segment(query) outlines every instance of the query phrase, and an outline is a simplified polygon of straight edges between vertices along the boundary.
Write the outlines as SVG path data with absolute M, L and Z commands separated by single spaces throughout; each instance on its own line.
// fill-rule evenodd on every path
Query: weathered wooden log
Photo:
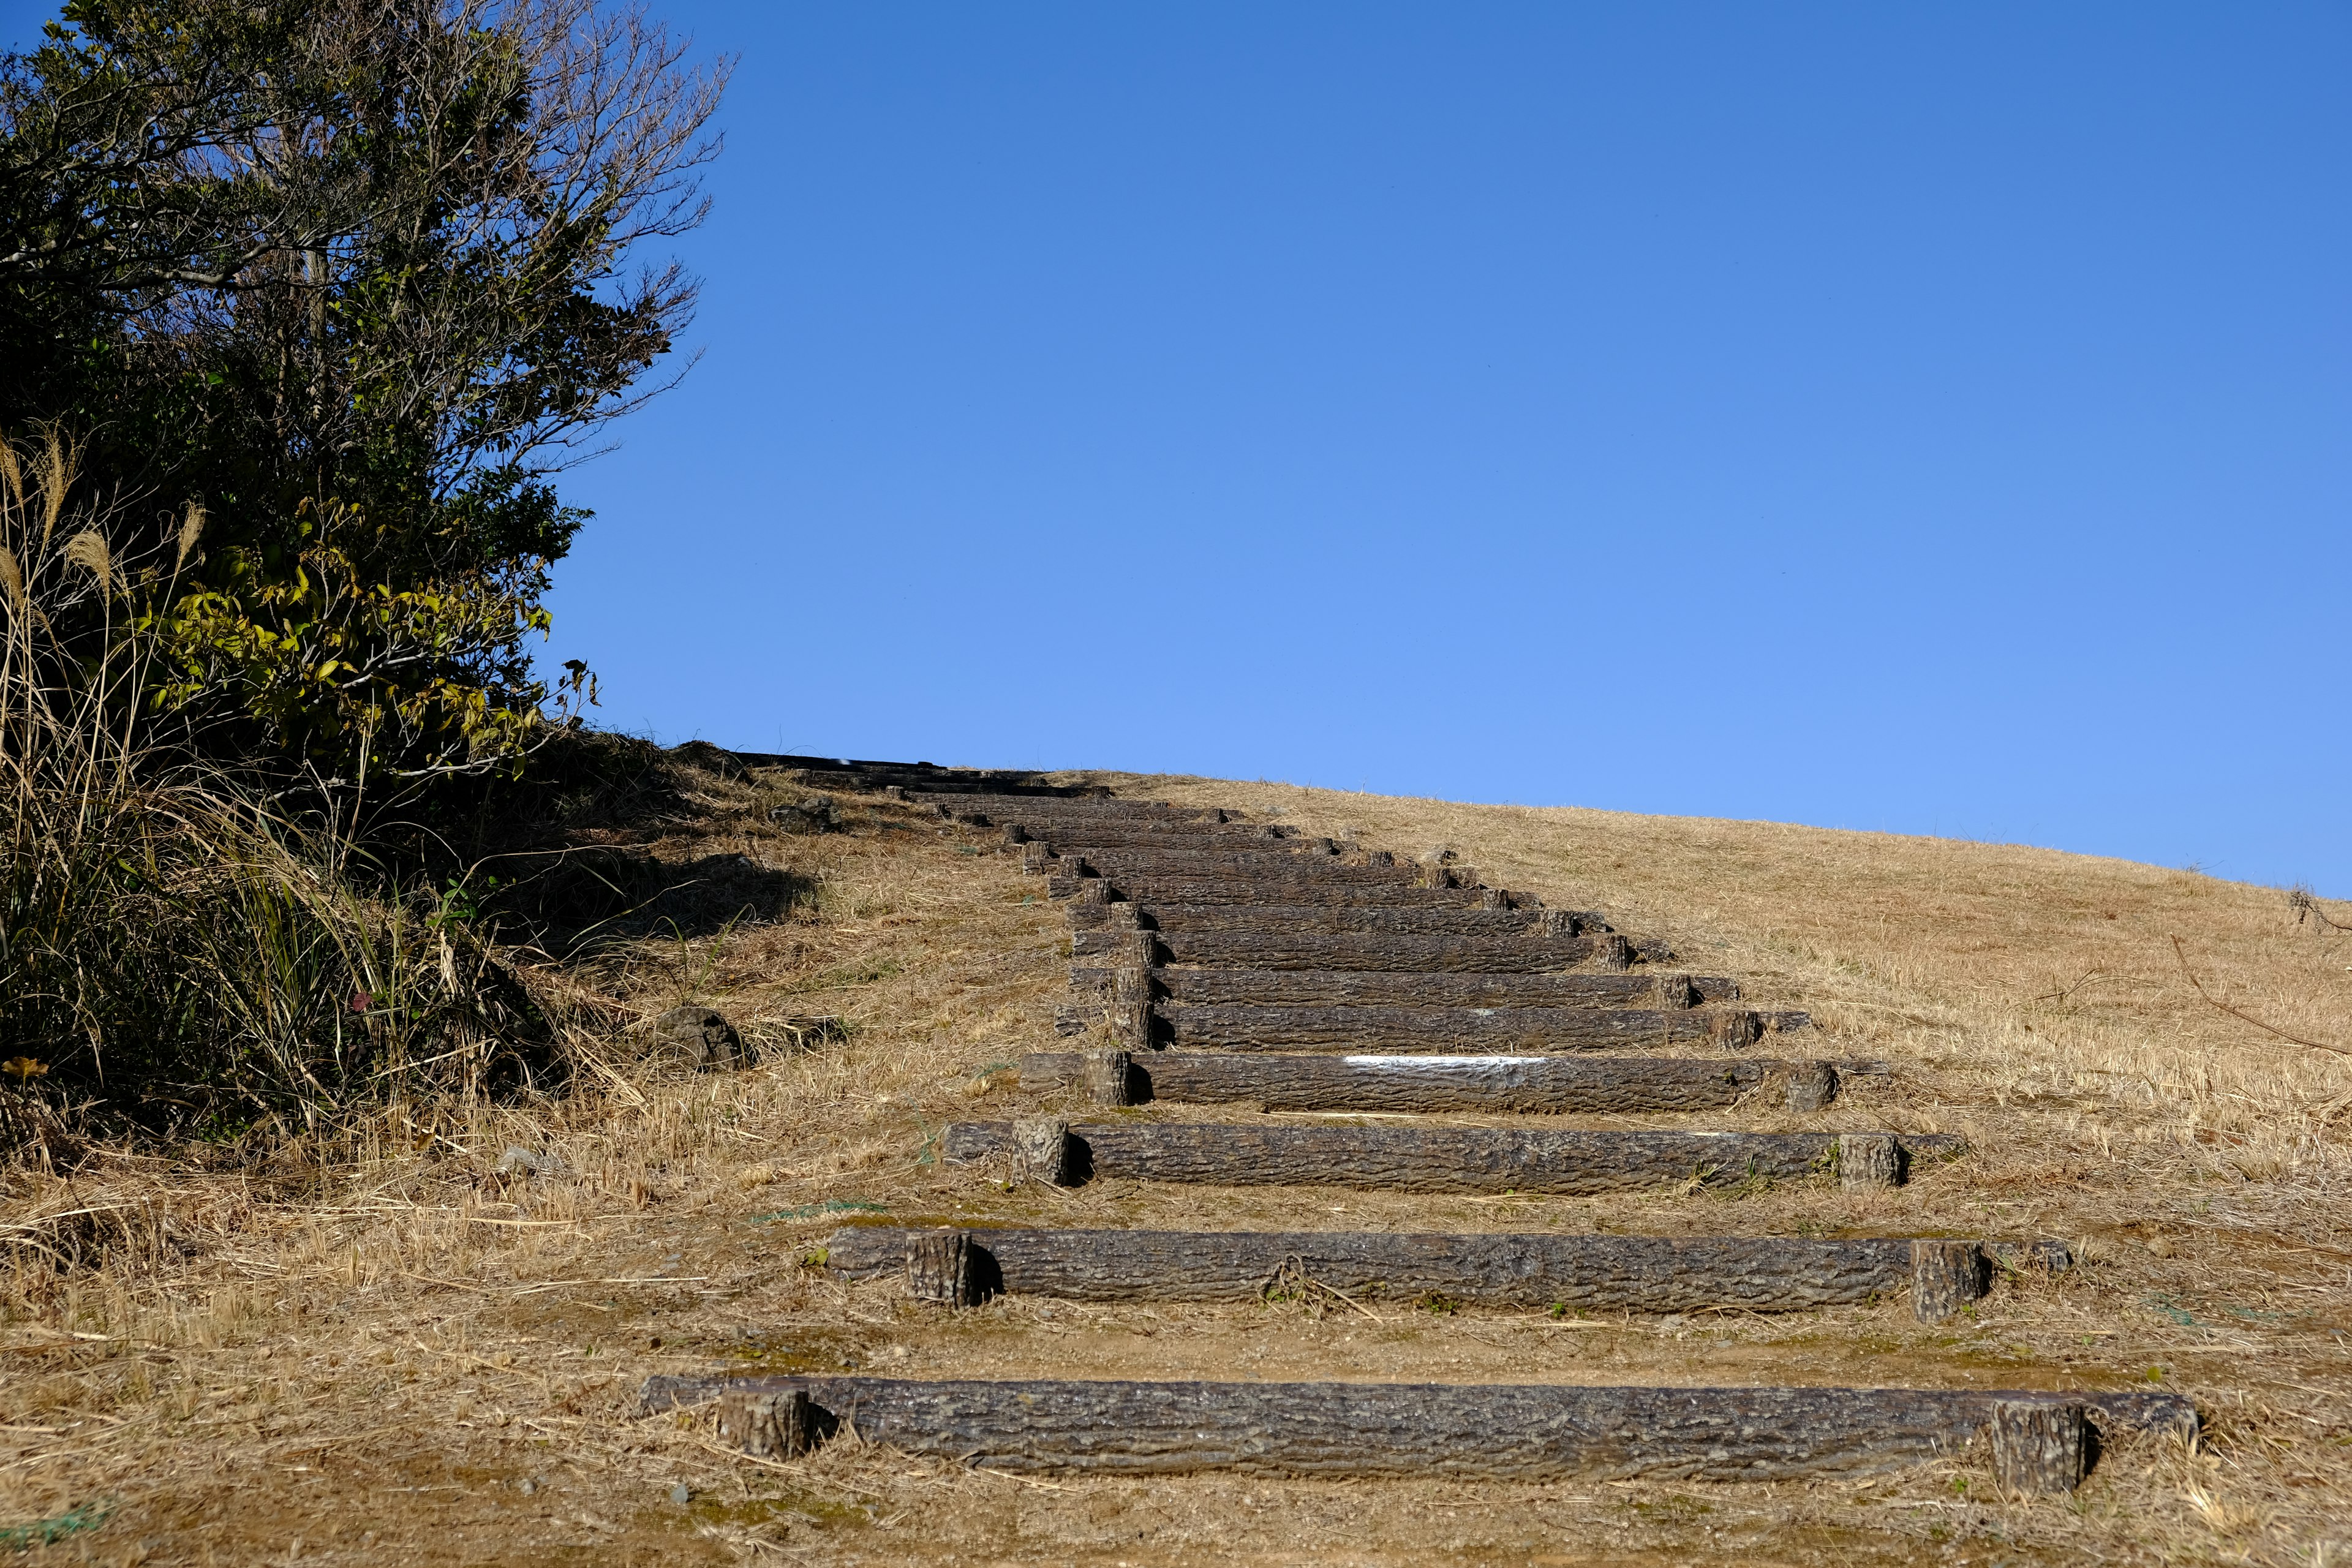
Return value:
M 2099 1394 L 1811 1387 L 1738 1388 L 1020 1380 L 926 1382 L 855 1376 L 736 1377 L 653 1377 L 641 1388 L 640 1407 L 651 1414 L 691 1406 L 728 1393 L 808 1394 L 822 1426 L 854 1428 L 865 1442 L 990 1469 L 1132 1475 L 1210 1470 L 1307 1477 L 1397 1476 L 1542 1480 L 1575 1475 L 1696 1480 L 1765 1480 L 1882 1469 L 1948 1457 L 1979 1441 L 1996 1404 L 2084 1405 L 2109 1442 L 2146 1432 L 2196 1430 L 2196 1407 L 2184 1396 L 2157 1392 Z
M 1082 1087 L 1092 1104 L 1123 1108 L 1137 1102 L 1136 1075 L 1131 1053 L 1124 1049 L 1102 1048 L 1085 1052 L 1080 1056 Z
M 1791 1179 L 1829 1173 L 1836 1158 L 1839 1138 L 1826 1133 L 1707 1132 L 1158 1123 L 1087 1124 L 1067 1131 L 1064 1181 L 1074 1184 L 1083 1176 L 1225 1185 L 1334 1185 L 1423 1192 L 1601 1192 L 1678 1183 L 1727 1186 L 1753 1179 Z M 1011 1123 L 950 1123 L 942 1137 L 950 1163 L 996 1158 L 1013 1137 Z M 1906 1135 L 1901 1144 L 1913 1158 L 1956 1156 L 1964 1146 L 1955 1135 Z
M 1735 1012 L 1727 1029 L 1720 1014 L 1639 1008 L 1544 1007 L 1276 1006 L 1160 1004 L 1150 1008 L 1149 1045 L 1232 1051 L 1380 1050 L 1450 1054 L 1507 1050 L 1589 1050 L 1706 1042 L 1723 1047 L 1735 1037 L 1741 1047 L 1760 1037 L 1766 1026 L 1781 1034 L 1810 1028 L 1809 1014 Z M 1073 1006 L 1058 1022 L 1065 1033 L 1081 1033 L 1101 1009 Z
M 1897 1184 L 1903 1178 L 1902 1150 L 1894 1137 L 1881 1134 L 1843 1134 L 1836 1142 L 1836 1162 L 1841 1185 L 1850 1190 L 1875 1190 Z
M 1127 918 L 1137 928 L 1175 931 L 1292 931 L 1320 934 L 1427 935 L 1496 937 L 1560 937 L 1604 933 L 1611 929 L 1596 911 L 1573 911 L 1528 908 L 1496 910 L 1339 905 L 1276 906 L 1224 905 L 1192 908 L 1144 905 L 1124 900 L 1103 908 L 1068 907 L 1069 924 L 1074 932 Z M 1655 982 L 1644 978 L 1643 989 L 1654 989 Z
M 1217 808 L 1183 806 L 1167 803 L 1104 796 L 1098 794 L 1033 795 L 992 795 L 979 791 L 932 792 L 910 787 L 908 799 L 936 810 L 940 816 L 966 821 L 975 826 L 1002 826 L 1001 821 L 1103 820 L 1167 823 L 1225 820 L 1228 815 Z
M 1982 1250 L 1975 1242 L 1944 1239 L 1923 1239 L 1913 1242 L 1910 1261 L 1913 1312 L 1919 1322 L 1943 1322 L 1969 1303 L 1984 1296 L 1990 1289 L 1990 1265 Z
M 1595 1007 L 1640 1005 L 1649 999 L 1652 985 L 1646 975 L 1583 972 L 1494 974 L 1473 972 L 1251 970 L 1160 967 L 1149 972 L 1154 997 L 1176 1003 L 1223 1005 L 1419 1005 L 1461 1007 Z M 1071 989 L 1078 1005 L 1096 1005 L 1111 997 L 1116 970 L 1108 967 L 1072 968 Z M 1738 984 L 1721 976 L 1683 976 L 1692 994 L 1702 1003 L 1722 1004 L 1739 1000 Z
M 1057 877 L 1091 875 L 1117 879 L 1122 876 L 1139 875 L 1182 879 L 1223 878 L 1255 880 L 1403 886 L 1415 886 L 1415 872 L 1412 868 L 1356 864 L 1336 858 L 1278 850 L 1253 851 L 1214 849 L 1181 850 L 1171 848 L 1147 850 L 1102 849 L 1062 856 Z M 1475 884 L 1455 884 L 1475 890 Z
M 1406 883 L 1337 883 L 1322 880 L 1278 880 L 1208 876 L 1186 877 L 1142 876 L 1123 873 L 1108 879 L 1050 876 L 1046 888 L 1054 900 L 1068 899 L 1082 888 L 1107 881 L 1119 900 L 1136 903 L 1148 910 L 1160 905 L 1213 906 L 1273 906 L 1336 905 L 1362 907 L 1484 909 L 1485 889 L 1431 889 Z M 1530 895 L 1512 894 L 1520 908 L 1530 905 Z
M 1593 958 L 1594 944 L 1590 939 L 1525 937 L 1473 938 L 1301 933 L 1258 933 L 1234 931 L 1156 933 L 1163 963 L 1233 968 L 1509 973 L 1546 973 L 1569 969 Z M 1118 954 L 1122 945 L 1112 933 L 1082 930 L 1073 933 L 1072 951 L 1076 960 L 1097 959 Z
M 1049 1185 L 1075 1184 L 1081 1177 L 1084 1161 L 1073 1148 L 1074 1137 L 1067 1121 L 1054 1117 L 1024 1117 L 1003 1125 L 1003 1146 L 1009 1150 L 1013 1173 Z
M 1494 1056 L 1447 1057 L 1233 1055 L 1213 1052 L 1167 1051 L 1129 1058 L 1129 1102 L 1250 1103 L 1270 1111 L 1344 1110 L 1410 1112 L 1458 1111 L 1544 1114 L 1696 1110 L 1733 1105 L 1750 1096 L 1795 1099 L 1800 1084 L 1811 1084 L 1813 1068 L 1836 1076 L 1828 1063 L 1748 1059 L 1729 1062 L 1671 1058 L 1598 1058 Z M 1083 1058 L 1074 1053 L 1032 1053 L 1022 1059 L 1020 1085 L 1027 1092 L 1048 1092 L 1077 1079 Z
M 1798 1065 L 1788 1080 L 1785 1101 L 1788 1110 L 1802 1112 L 1817 1111 L 1826 1107 L 1836 1096 L 1843 1067 L 1825 1061 L 1811 1061 Z
M 2004 1398 L 1994 1401 L 1987 1421 L 1992 1468 L 1999 1489 L 2011 1496 L 2063 1495 L 2077 1489 L 2094 1465 L 2096 1436 L 2092 1419 L 2095 1405 L 2079 1398 L 2062 1401 Z
M 982 1298 L 971 1235 L 957 1229 L 901 1232 L 898 1260 L 903 1265 L 908 1294 L 918 1300 L 958 1308 L 976 1305 Z
M 1897 1293 L 1910 1275 L 1917 1242 L 1901 1238 L 1671 1237 L 1574 1235 L 1085 1230 L 982 1228 L 965 1232 L 973 1251 L 993 1261 L 989 1275 L 1003 1293 L 1091 1300 L 1219 1301 L 1255 1299 L 1306 1281 L 1360 1300 L 1412 1300 L 1430 1295 L 1484 1304 L 1614 1311 L 1674 1312 L 1717 1309 L 1783 1311 L 1859 1302 Z M 854 1225 L 835 1231 L 825 1243 L 826 1268 L 844 1278 L 872 1279 L 891 1274 L 912 1247 L 938 1232 Z M 2014 1243 L 2011 1250 L 2046 1272 L 2071 1267 L 2071 1252 L 2061 1241 Z
M 1340 851 L 1328 839 L 1305 837 L 1291 830 L 1264 825 L 1122 821 L 1096 818 L 1041 822 L 1012 820 L 1002 828 L 1011 843 L 1041 842 L 1056 857 L 1088 857 L 1102 851 L 1246 852 L 1287 853 L 1312 858 L 1328 858 Z
M 803 1457 L 814 1449 L 830 1429 L 821 1430 L 817 1412 L 805 1389 L 787 1388 L 771 1391 L 734 1388 L 719 1394 L 715 1419 L 716 1436 L 722 1446 L 753 1458 L 782 1460 Z
M 1594 961 L 1601 969 L 1612 971 L 1623 971 L 1629 969 L 1633 962 L 1633 954 L 1630 942 L 1622 935 L 1612 934 L 1600 937 L 1595 943 Z

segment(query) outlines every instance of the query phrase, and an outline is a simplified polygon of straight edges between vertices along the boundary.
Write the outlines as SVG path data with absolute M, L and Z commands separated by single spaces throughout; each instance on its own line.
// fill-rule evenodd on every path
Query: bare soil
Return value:
M 1805 1183 L 1587 1198 L 1421 1198 L 1337 1189 L 1181 1189 L 1123 1182 L 1011 1192 L 934 1157 L 944 1123 L 1025 1108 L 1011 1065 L 1050 1046 L 1068 968 L 1062 915 L 991 835 L 875 797 L 839 797 L 841 832 L 780 833 L 765 781 L 695 771 L 669 816 L 619 835 L 674 866 L 810 890 L 596 947 L 534 976 L 605 1023 L 599 1064 L 564 1094 L 519 1105 L 401 1106 L 343 1136 L 230 1149 L 99 1149 L 68 1170 L 20 1164 L 0 1186 L 0 1523 L 26 1563 L 2324 1563 L 2352 1559 L 2352 1059 L 2281 1039 L 2198 994 L 2305 1039 L 2352 1044 L 2352 943 L 2301 919 L 2284 893 L 2177 870 L 2005 846 L 1576 810 L 1471 806 L 1224 781 L 1088 774 L 1128 795 L 1222 805 L 1412 856 L 1445 845 L 1486 879 L 1673 942 L 1687 968 L 1738 977 L 1751 1005 L 1810 1009 L 1822 1054 L 1893 1060 L 1827 1110 L 1580 1120 L 1576 1124 L 1957 1131 L 1974 1152 L 1881 1195 Z M 1975 1455 L 1868 1478 L 1767 1485 L 1035 1479 L 968 1470 L 846 1442 L 788 1465 L 730 1456 L 693 1416 L 641 1417 L 633 1394 L 646 1374 L 718 1366 L 910 1375 L 2174 1388 L 2197 1398 L 2207 1429 L 2198 1449 L 2154 1440 L 2111 1453 L 2073 1500 L 2004 1502 Z M 1922 1327 L 1901 1300 L 1807 1313 L 1593 1320 L 1411 1302 L 1108 1308 L 1013 1299 L 955 1315 L 811 1266 L 827 1233 L 856 1221 L 2064 1237 L 2083 1260 L 2071 1274 L 2013 1279 L 1953 1323 Z M 755 1047 L 742 1071 L 698 1071 L 643 1052 L 639 1021 L 686 1000 L 718 1005 Z M 1126 1114 L 1231 1121 L 1246 1108 L 1150 1106 Z M 807 1035 L 816 1014 L 842 1016 L 846 1035 Z

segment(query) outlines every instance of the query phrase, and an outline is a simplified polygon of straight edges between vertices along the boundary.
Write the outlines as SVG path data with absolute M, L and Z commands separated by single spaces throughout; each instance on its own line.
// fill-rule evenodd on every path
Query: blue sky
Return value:
M 2346 503 L 2352 499 L 2352 11 L 2341 5 L 810 5 L 674 0 L 656 6 L 709 50 L 740 53 L 711 223 L 680 247 L 707 282 L 691 374 L 569 484 L 599 515 L 557 574 L 555 658 L 584 657 L 603 676 L 606 721 L 674 741 L 982 764 L 1159 769 L 1429 795 L 2021 840 L 2352 895 Z

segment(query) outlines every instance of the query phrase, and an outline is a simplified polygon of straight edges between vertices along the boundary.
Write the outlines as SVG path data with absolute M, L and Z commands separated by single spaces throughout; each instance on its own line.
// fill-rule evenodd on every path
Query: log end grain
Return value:
M 917 1233 L 908 1238 L 904 1266 L 908 1294 L 915 1299 L 957 1309 L 980 1304 L 978 1251 L 968 1235 L 956 1230 Z
M 1080 1075 L 1087 1099 L 1097 1106 L 1126 1107 L 1137 1102 L 1133 1058 L 1129 1051 L 1117 1048 L 1095 1048 L 1083 1054 Z
M 813 1450 L 822 1439 L 818 1413 L 804 1389 L 769 1393 L 731 1388 L 719 1396 L 715 1413 L 715 1432 L 721 1446 L 756 1458 L 788 1459 L 803 1457 Z
M 1992 1407 L 1987 1427 L 1996 1483 L 2003 1493 L 2016 1497 L 2068 1494 L 2081 1486 L 2095 1460 L 2096 1434 L 2085 1404 L 2032 1401 L 1996 1401 Z
M 1982 1247 L 1975 1242 L 1922 1237 L 1912 1242 L 1912 1301 L 1915 1317 L 1923 1323 L 1944 1322 L 1966 1306 L 1986 1295 L 1990 1287 L 1990 1268 Z
M 1838 1092 L 1839 1081 L 1836 1068 L 1826 1060 L 1796 1063 L 1786 1082 L 1786 1104 L 1791 1111 L 1819 1111 L 1833 1101 Z
M 1032 1179 L 1055 1186 L 1076 1184 L 1078 1178 L 1068 1120 L 1048 1116 L 1015 1118 L 1011 1128 L 1011 1161 L 1015 1179 Z
M 1902 1177 L 1902 1152 L 1895 1138 L 1885 1134 L 1844 1134 L 1839 1138 L 1837 1156 L 1840 1184 L 1849 1190 L 1882 1190 L 1900 1184 Z

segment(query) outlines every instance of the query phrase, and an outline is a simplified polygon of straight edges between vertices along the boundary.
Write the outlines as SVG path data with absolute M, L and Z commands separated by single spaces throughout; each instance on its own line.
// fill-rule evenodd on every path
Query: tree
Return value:
M 705 216 L 698 173 L 719 144 L 709 130 L 728 66 L 696 68 L 658 22 L 593 0 L 71 0 L 37 48 L 0 61 L 0 430 L 65 427 L 81 442 L 81 468 L 125 535 L 109 541 L 116 561 L 161 560 L 136 622 L 163 647 L 153 705 L 195 743 L 348 771 L 363 756 L 412 773 L 482 767 L 526 745 L 549 691 L 530 672 L 524 637 L 545 626 L 545 575 L 587 515 L 561 500 L 552 478 L 589 451 L 604 426 L 669 384 L 646 380 L 692 314 L 696 286 L 675 264 L 636 265 L 648 243 L 682 235 Z

